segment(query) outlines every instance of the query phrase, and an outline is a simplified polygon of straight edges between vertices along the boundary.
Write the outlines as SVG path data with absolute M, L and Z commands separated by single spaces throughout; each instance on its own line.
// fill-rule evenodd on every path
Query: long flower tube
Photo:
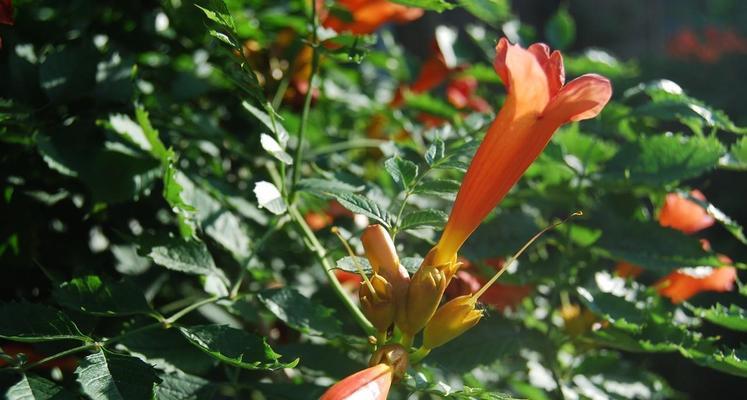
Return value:
M 600 112 L 610 99 L 612 90 L 609 80 L 596 74 L 584 75 L 564 85 L 565 77 L 562 56 L 557 50 L 551 53 L 548 46 L 540 43 L 534 44 L 525 49 L 502 38 L 498 43 L 494 67 L 506 87 L 507 97 L 501 110 L 490 127 L 465 176 L 442 236 L 425 261 L 432 266 L 453 263 L 458 251 L 469 236 L 494 207 L 499 203 L 530 165 L 540 154 L 556 130 L 565 123 L 593 118 Z
M 379 364 L 358 372 L 345 378 L 326 391 L 319 400 L 386 400 L 393 378 L 393 367 L 386 364 Z
M 349 376 L 334 385 L 323 394 L 320 400 L 386 400 L 391 384 L 397 382 L 403 378 L 409 365 L 409 355 L 405 348 L 397 344 L 391 344 L 380 347 L 372 356 L 369 363 L 370 367 Z

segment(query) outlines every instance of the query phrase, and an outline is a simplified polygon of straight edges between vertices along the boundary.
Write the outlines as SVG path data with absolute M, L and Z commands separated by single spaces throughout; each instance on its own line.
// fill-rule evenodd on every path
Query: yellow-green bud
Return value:
M 477 324 L 483 315 L 483 311 L 475 309 L 475 300 L 471 294 L 454 298 L 439 308 L 425 327 L 423 339 L 423 347 L 430 349 L 440 346 L 459 336 Z
M 447 283 L 446 273 L 450 265 L 422 265 L 419 269 L 413 276 L 408 289 L 405 303 L 400 305 L 398 303 L 397 325 L 406 335 L 413 336 L 423 328 L 436 310 L 440 302 L 446 287 Z
M 394 302 L 392 286 L 385 278 L 378 274 L 374 274 L 369 280 L 371 287 L 366 283 L 362 284 L 359 291 L 359 296 L 361 307 L 364 314 L 379 332 L 386 332 L 394 321 L 395 317 L 396 307 Z M 373 288 L 373 293 L 370 289 Z

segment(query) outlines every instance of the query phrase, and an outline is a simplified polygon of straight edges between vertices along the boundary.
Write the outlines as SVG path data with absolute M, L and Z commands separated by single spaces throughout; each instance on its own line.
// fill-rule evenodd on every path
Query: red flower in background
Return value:
M 10 25 L 14 25 L 13 10 L 12 4 L 12 0 L 0 0 L 0 24 Z M 0 38 L 0 48 L 2 48 L 2 38 Z
M 703 40 L 690 28 L 683 29 L 676 33 L 669 41 L 667 45 L 668 52 L 672 57 L 684 59 L 694 59 L 706 63 L 715 63 L 723 56 L 729 54 L 747 54 L 747 41 L 732 29 L 709 26 L 703 29 Z
M 715 220 L 698 204 L 677 193 L 671 193 L 666 195 L 665 202 L 659 214 L 659 222 L 661 226 L 676 229 L 686 234 L 690 234 L 712 226 Z M 702 201 L 706 201 L 705 195 L 697 189 L 691 192 L 692 197 Z
M 504 284 L 496 282 L 492 285 L 480 296 L 479 301 L 484 304 L 489 305 L 499 310 L 514 309 L 519 305 L 524 298 L 532 292 L 533 287 L 529 285 L 522 285 Z M 471 262 L 463 258 L 459 258 L 463 265 L 462 269 L 455 274 L 445 292 L 448 298 L 453 298 L 476 293 L 489 281 L 475 272 Z M 502 266 L 504 260 L 499 258 L 485 260 L 486 264 L 493 267 L 497 272 Z
M 390 22 L 405 23 L 420 18 L 424 13 L 423 9 L 410 7 L 384 0 L 339 0 L 336 2 L 350 13 L 351 20 L 348 21 L 329 12 L 323 20 L 323 26 L 334 30 L 338 32 L 350 32 L 354 34 L 370 34 L 386 23 Z
M 407 91 L 417 94 L 430 91 L 446 83 L 446 97 L 450 104 L 459 110 L 466 109 L 483 113 L 492 112 L 492 108 L 486 100 L 477 95 L 478 82 L 474 77 L 457 75 L 469 66 L 465 64 L 452 67 L 448 66 L 437 43 L 433 41 L 431 45 L 432 55 L 422 64 L 420 72 L 413 83 L 400 86 L 391 105 L 397 107 L 401 106 L 404 99 L 403 93 Z M 445 120 L 438 117 L 422 114 L 419 118 L 424 124 L 434 126 L 443 124 Z
M 38 353 L 33 346 L 26 344 L 13 343 L 11 344 L 4 344 L 0 346 L 5 354 L 14 357 L 22 353 L 26 356 L 26 359 L 29 364 L 39 361 L 47 357 L 47 355 Z M 42 369 L 49 369 L 58 368 L 64 372 L 72 372 L 78 367 L 78 359 L 73 356 L 68 356 L 39 365 L 37 368 Z M 6 366 L 7 362 L 0 358 L 0 367 Z

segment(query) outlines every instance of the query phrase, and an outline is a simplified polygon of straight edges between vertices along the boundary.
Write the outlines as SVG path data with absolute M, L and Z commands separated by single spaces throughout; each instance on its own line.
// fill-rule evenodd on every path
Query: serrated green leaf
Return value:
M 400 229 L 404 230 L 422 227 L 426 227 L 441 228 L 446 222 L 448 215 L 441 210 L 433 209 L 424 209 L 411 212 L 404 215 L 400 224 Z
M 354 263 L 357 262 L 365 274 L 370 275 L 372 272 L 372 268 L 370 263 L 367 258 L 356 256 L 354 261 L 353 257 L 347 256 L 336 261 L 336 267 L 347 272 L 359 273 L 358 269 Z M 405 257 L 400 259 L 400 263 L 410 274 L 414 274 L 419 268 L 424 258 L 418 257 Z
M 183 238 L 194 238 L 196 234 L 195 208 L 184 199 L 184 188 L 179 180 L 179 172 L 176 166 L 176 156 L 172 151 L 168 151 L 166 157 L 166 165 L 164 169 L 162 180 L 163 180 L 163 189 L 162 194 L 164 198 L 171 207 L 171 210 L 177 215 L 180 233 Z
M 292 288 L 285 287 L 276 289 L 267 289 L 259 292 L 258 298 L 274 315 L 289 326 L 303 333 L 328 337 L 338 336 L 342 334 L 340 320 L 334 316 L 334 310 L 326 307 L 304 296 Z
M 38 376 L 30 374 L 24 374 L 19 382 L 8 389 L 5 393 L 5 399 L 10 400 L 73 400 L 77 397 L 53 382 Z
M 217 391 L 218 387 L 209 381 L 200 377 L 177 372 L 175 373 L 165 373 L 158 375 L 162 382 L 156 387 L 156 398 L 159 400 L 210 400 L 214 398 Z
M 623 329 L 638 330 L 640 325 L 644 323 L 648 315 L 641 310 L 636 304 L 614 294 L 596 291 L 593 293 L 585 288 L 579 287 L 577 291 L 581 300 L 593 313 L 603 317 L 615 326 Z
M 497 315 L 493 315 L 489 318 L 485 318 L 476 326 L 447 344 L 434 350 L 425 360 L 426 364 L 438 366 L 444 370 L 454 373 L 465 373 L 478 366 L 485 365 L 490 365 L 508 355 L 514 355 L 523 348 L 532 348 L 542 344 L 544 339 L 533 331 L 524 330 L 519 324 L 504 319 Z M 486 342 L 491 344 L 486 346 Z
M 689 193 L 683 193 L 683 195 L 691 201 L 699 205 L 711 216 L 717 221 L 738 240 L 744 244 L 747 244 L 747 237 L 745 237 L 744 231 L 741 225 L 736 220 L 732 219 L 711 203 L 694 197 Z
M 209 0 L 206 7 L 194 5 L 202 11 L 208 19 L 232 31 L 235 31 L 236 27 L 233 19 L 224 1 L 222 0 Z
M 565 49 L 573 43 L 575 39 L 576 31 L 575 21 L 565 7 L 560 7 L 556 13 L 549 20 L 545 28 L 545 35 L 553 48 L 561 49 L 561 50 Z
M 373 270 L 371 265 L 367 258 L 358 256 L 350 257 L 352 256 L 346 256 L 341 258 L 336 261 L 336 268 L 349 272 L 355 273 L 359 273 L 358 265 L 361 269 L 367 276 L 371 274 Z
M 332 193 L 359 192 L 366 188 L 363 186 L 354 186 L 347 183 L 335 180 L 312 178 L 302 179 L 298 182 L 296 187 L 298 190 L 319 195 L 327 198 Z
M 284 149 L 286 146 L 290 136 L 287 130 L 281 123 L 278 116 L 272 117 L 264 111 L 254 106 L 247 101 L 242 102 L 242 106 L 248 111 L 272 132 L 275 136 L 280 147 Z
M 441 13 L 440 12 L 451 9 L 454 7 L 453 5 L 444 0 L 392 0 L 393 2 L 401 4 L 412 7 L 416 7 L 434 11 Z
M 268 135 L 263 133 L 260 138 L 262 148 L 275 158 L 280 161 L 287 165 L 293 165 L 293 159 L 275 139 Z
M 428 165 L 432 165 L 445 157 L 445 144 L 443 140 L 439 138 L 435 138 L 431 144 L 428 148 L 424 156 L 425 160 Z
M 747 347 L 742 346 L 739 350 L 731 349 L 721 350 L 717 350 L 710 347 L 705 347 L 705 349 L 681 349 L 681 354 L 687 358 L 692 359 L 696 364 L 710 368 L 733 375 L 743 377 L 747 377 Z
M 281 356 L 273 351 L 263 338 L 242 330 L 223 325 L 199 325 L 201 326 L 179 327 L 180 331 L 193 345 L 220 361 L 241 368 L 253 370 L 273 370 L 283 368 L 293 368 L 298 363 L 298 359 L 287 363 L 279 361 Z
M 515 210 L 505 210 L 492 219 L 482 224 L 464 245 L 462 252 L 469 260 L 482 260 L 509 255 L 518 250 L 530 238 L 537 232 L 537 225 L 532 217 L 522 212 Z
M 330 193 L 342 206 L 354 213 L 362 214 L 379 222 L 388 229 L 391 225 L 392 217 L 385 208 L 379 205 L 375 202 L 364 196 L 356 193 L 343 193 Z
M 176 369 L 191 374 L 205 374 L 218 363 L 215 360 L 188 342 L 180 332 L 174 329 L 154 329 L 132 332 L 139 328 L 135 326 L 129 330 L 119 343 L 123 346 L 133 355 L 144 358 L 148 363 L 161 370 L 172 371 Z
M 404 189 L 407 189 L 411 187 L 418 175 L 418 166 L 414 163 L 408 160 L 398 157 L 394 157 L 384 161 L 385 168 L 394 181 Z
M 415 94 L 411 92 L 405 92 L 404 97 L 406 107 L 417 111 L 419 111 L 438 117 L 450 120 L 454 118 L 458 115 L 458 111 L 453 107 L 444 101 L 426 93 Z
M 155 386 L 160 380 L 151 366 L 135 357 L 119 355 L 105 350 L 101 350 L 84 358 L 75 372 L 77 381 L 80 385 L 83 393 L 93 399 L 127 400 L 132 399 L 151 399 L 154 395 Z
M 228 280 L 222 270 L 217 268 L 210 253 L 203 242 L 195 240 L 186 241 L 179 238 L 165 237 L 142 237 L 140 241 L 139 252 L 147 256 L 156 264 L 172 270 L 192 275 L 200 275 L 206 278 L 205 287 L 207 292 L 219 295 L 227 295 Z
M 429 195 L 438 196 L 446 199 L 453 200 L 455 197 L 461 186 L 461 182 L 449 179 L 434 179 L 432 180 L 427 180 L 420 182 L 413 192 L 415 194 Z
M 741 134 L 747 133 L 747 128 L 736 126 L 723 111 L 712 108 L 701 101 L 686 95 L 680 86 L 670 80 L 658 80 L 653 82 L 642 83 L 636 87 L 630 89 L 625 92 L 625 98 L 634 98 L 643 94 L 647 95 L 651 101 L 634 109 L 634 115 L 642 117 L 652 117 L 658 120 L 669 121 L 678 121 L 699 134 L 703 133 L 703 128 L 713 128 Z
M 643 137 L 637 142 L 623 146 L 613 159 L 607 164 L 606 175 L 613 179 L 625 181 L 636 184 L 643 184 L 658 187 L 676 183 L 683 180 L 696 177 L 716 167 L 719 160 L 725 152 L 725 148 L 715 136 L 706 137 L 698 136 L 687 137 L 680 135 L 657 135 Z
M 511 13 L 510 2 L 506 0 L 459 0 L 459 5 L 476 17 L 490 24 L 496 25 L 506 21 L 511 18 Z
M 720 166 L 727 168 L 739 170 L 747 170 L 747 137 L 742 137 L 730 147 L 729 151 L 720 161 Z
M 37 147 L 40 154 L 49 167 L 63 174 L 80 179 L 92 193 L 94 202 L 119 203 L 138 198 L 151 187 L 154 182 L 161 176 L 160 166 L 159 162 L 149 157 L 142 157 L 121 143 L 107 142 L 100 146 L 84 146 L 78 143 L 63 140 L 65 135 L 50 137 L 39 134 L 36 138 Z
M 735 304 L 730 304 L 728 308 L 718 303 L 708 308 L 702 308 L 690 306 L 689 307 L 698 317 L 703 318 L 712 323 L 732 330 L 747 332 L 747 310 L 740 307 Z
M 150 151 L 153 156 L 164 162 L 168 161 L 169 153 L 161 140 L 160 141 L 159 133 L 151 124 L 148 113 L 142 105 L 137 105 L 135 111 L 136 119 L 142 130 L 144 135 L 150 146 Z
M 22 342 L 39 342 L 59 340 L 69 340 L 90 341 L 91 339 L 81 333 L 73 321 L 62 312 L 42 304 L 26 303 L 5 303 L 0 305 L 0 338 Z
M 54 290 L 53 295 L 58 304 L 74 310 L 95 315 L 106 316 L 122 316 L 140 314 L 150 315 L 153 311 L 138 287 L 128 281 L 116 282 L 104 282 L 97 275 L 87 275 L 64 283 Z

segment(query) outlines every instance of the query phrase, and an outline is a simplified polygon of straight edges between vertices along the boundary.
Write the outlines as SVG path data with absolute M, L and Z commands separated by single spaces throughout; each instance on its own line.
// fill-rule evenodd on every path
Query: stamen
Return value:
M 331 232 L 337 236 L 342 243 L 346 249 L 354 264 L 358 272 L 363 279 L 370 292 L 374 296 L 374 300 L 379 301 L 378 296 L 372 284 L 357 259 L 357 257 L 347 241 L 341 234 L 338 227 L 334 226 L 331 228 Z
M 475 303 L 479 298 L 503 273 L 507 268 L 509 266 L 514 262 L 539 238 L 545 233 L 563 224 L 573 217 L 584 215 L 582 211 L 577 211 L 567 217 L 561 221 L 557 222 L 546 227 L 533 236 L 526 244 L 502 265 L 501 269 L 478 291 L 472 295 L 471 301 Z

